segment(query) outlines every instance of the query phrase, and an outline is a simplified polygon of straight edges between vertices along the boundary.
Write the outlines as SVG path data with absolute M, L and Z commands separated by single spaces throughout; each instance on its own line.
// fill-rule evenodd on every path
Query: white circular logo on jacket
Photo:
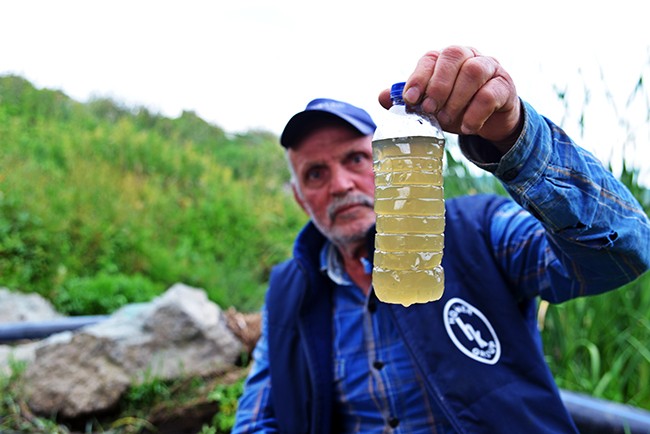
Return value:
M 501 347 L 497 336 L 493 328 L 487 318 L 476 308 L 462 299 L 458 298 L 452 298 L 446 304 L 443 312 L 445 328 L 452 341 L 459 350 L 470 358 L 482 363 L 493 365 L 497 363 L 501 354 Z

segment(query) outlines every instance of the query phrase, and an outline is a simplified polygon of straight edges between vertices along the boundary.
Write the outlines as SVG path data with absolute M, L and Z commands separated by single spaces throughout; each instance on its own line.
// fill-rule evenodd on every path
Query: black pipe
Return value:
M 108 315 L 98 315 L 94 316 L 73 316 L 41 321 L 31 321 L 11 323 L 0 323 L 0 341 L 10 341 L 26 339 L 41 339 L 60 332 L 78 329 L 82 327 L 98 323 L 108 318 Z
M 650 411 L 635 407 L 589 396 L 566 390 L 561 390 L 561 395 L 565 405 L 573 418 L 581 434 L 650 434 Z

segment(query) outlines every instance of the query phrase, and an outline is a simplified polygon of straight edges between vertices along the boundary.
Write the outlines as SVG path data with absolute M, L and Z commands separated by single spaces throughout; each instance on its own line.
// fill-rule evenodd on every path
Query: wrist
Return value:
M 519 138 L 522 132 L 524 126 L 525 120 L 525 110 L 523 106 L 523 102 L 520 101 L 519 110 L 517 110 L 517 114 L 518 118 L 515 126 L 508 135 L 502 139 L 497 141 L 489 141 L 497 150 L 502 157 L 504 155 L 512 148 Z

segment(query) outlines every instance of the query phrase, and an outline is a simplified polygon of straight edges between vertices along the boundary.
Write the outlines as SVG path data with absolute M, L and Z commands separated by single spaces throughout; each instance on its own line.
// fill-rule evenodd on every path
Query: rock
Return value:
M 11 291 L 6 288 L 0 288 L 0 323 L 4 324 L 51 320 L 63 317 L 53 307 L 49 301 L 37 294 L 33 294 Z M 28 363 L 34 360 L 35 351 L 39 344 L 38 342 L 30 342 L 19 345 L 0 345 L 0 375 L 9 375 L 11 372 L 11 362 L 23 362 Z
M 127 373 L 109 354 L 114 343 L 108 339 L 99 338 L 83 333 L 72 336 L 68 342 L 54 343 L 37 349 L 35 362 L 28 368 L 25 377 L 25 392 L 31 409 L 36 413 L 47 415 L 58 414 L 72 418 L 80 415 L 110 410 L 115 406 L 124 392 L 128 389 L 131 379 Z
M 183 377 L 216 375 L 234 365 L 243 349 L 242 344 L 228 327 L 226 317 L 219 306 L 209 301 L 204 291 L 178 284 L 150 303 L 129 305 L 119 310 L 104 321 L 63 336 L 56 335 L 42 342 L 24 376 L 26 399 L 34 412 L 42 414 L 58 414 L 63 417 L 71 418 L 112 409 L 133 381 L 141 381 L 147 378 L 173 379 Z
M 50 302 L 37 294 L 30 294 L 10 291 L 6 288 L 0 288 L 0 323 L 6 323 L 32 321 L 39 321 L 63 317 L 53 307 Z
M 36 348 L 39 346 L 39 342 L 32 342 L 16 346 L 4 345 L 0 345 L 0 376 L 10 376 L 12 368 L 12 363 L 23 363 L 28 364 L 34 360 Z

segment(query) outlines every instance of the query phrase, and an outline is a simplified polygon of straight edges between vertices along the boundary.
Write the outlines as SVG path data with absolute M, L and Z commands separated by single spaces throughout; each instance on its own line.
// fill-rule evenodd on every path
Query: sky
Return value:
M 395 82 L 405 80 L 425 52 L 454 44 L 467 45 L 496 58 L 512 76 L 520 96 L 541 113 L 563 127 L 581 145 L 618 171 L 623 158 L 640 170 L 643 183 L 650 186 L 650 136 L 648 114 L 650 75 L 650 37 L 646 18 L 637 1 L 549 0 L 542 2 L 456 0 L 447 2 L 431 0 L 332 0 L 317 2 L 309 0 L 156 0 L 4 0 L 0 2 L 0 75 L 17 74 L 41 88 L 58 89 L 82 103 L 93 98 L 110 98 L 129 107 L 145 107 L 155 113 L 177 118 L 185 109 L 232 134 L 261 129 L 279 135 L 286 121 L 315 97 L 342 99 L 360 106 L 379 119 L 383 110 L 377 103 L 378 93 Z M 633 95 L 640 78 L 646 86 Z

